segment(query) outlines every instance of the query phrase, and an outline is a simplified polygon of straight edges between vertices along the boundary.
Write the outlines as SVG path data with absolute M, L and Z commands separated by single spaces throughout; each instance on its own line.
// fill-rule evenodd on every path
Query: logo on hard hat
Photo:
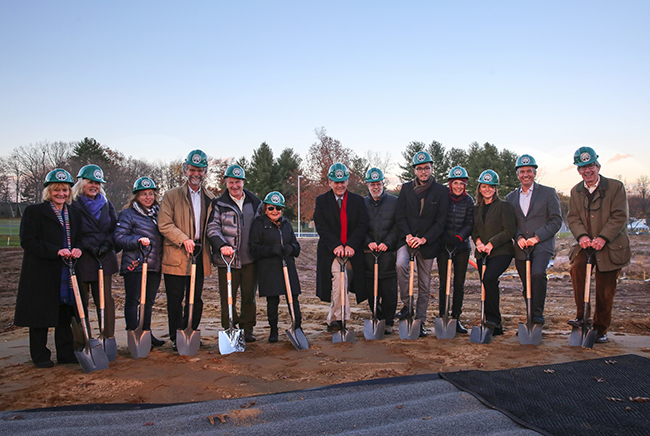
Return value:
M 103 174 L 101 170 L 100 169 L 96 169 L 93 174 L 96 179 L 101 179 L 103 178 Z
M 527 156 L 525 156 L 521 158 L 521 163 L 525 165 L 529 164 L 530 162 L 530 158 Z
M 591 159 L 591 155 L 587 152 L 583 152 L 580 156 L 581 161 L 583 162 L 587 162 Z
M 483 181 L 488 182 L 492 181 L 492 177 L 491 174 L 487 173 L 489 174 L 484 174 L 483 179 Z
M 274 203 L 280 203 L 280 196 L 278 194 L 274 194 L 271 198 L 271 201 Z
M 379 173 L 377 171 L 373 171 L 370 178 L 373 180 L 378 180 L 379 178 Z
M 337 169 L 335 172 L 335 177 L 338 178 L 342 178 L 344 177 L 344 173 L 342 169 Z
M 151 186 L 151 183 L 149 179 L 143 179 L 141 183 L 142 187 L 143 187 L 147 188 Z
M 241 176 L 242 172 L 243 171 L 239 168 L 233 168 L 233 170 L 232 171 L 234 176 Z
M 422 161 L 426 159 L 425 153 L 421 152 L 417 154 L 416 158 L 418 161 Z
M 55 178 L 58 180 L 63 181 L 67 179 L 67 176 L 65 172 L 61 171 L 60 171 L 55 174 Z
M 194 154 L 191 159 L 192 162 L 196 164 L 200 163 L 202 159 L 200 154 Z
M 461 176 L 462 174 L 462 170 L 458 168 L 456 169 L 455 169 L 453 174 L 455 175 L 453 176 Z

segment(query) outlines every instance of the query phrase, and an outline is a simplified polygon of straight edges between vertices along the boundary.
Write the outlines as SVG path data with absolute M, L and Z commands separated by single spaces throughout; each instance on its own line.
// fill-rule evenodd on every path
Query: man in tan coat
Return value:
M 568 225 L 576 241 L 570 252 L 571 268 L 571 275 L 577 309 L 577 318 L 568 322 L 571 326 L 582 327 L 587 255 L 585 250 L 595 250 L 596 303 L 593 322 L 593 328 L 597 330 L 597 343 L 607 343 L 607 331 L 611 323 L 612 308 L 618 277 L 622 268 L 629 263 L 631 255 L 626 228 L 628 217 L 628 206 L 625 189 L 622 182 L 599 175 L 600 166 L 598 156 L 591 147 L 581 147 L 574 153 L 574 163 L 583 180 L 572 188 L 570 197 Z
M 191 256 L 199 244 L 201 251 L 197 259 L 194 306 L 192 320 L 192 329 L 197 329 L 201 319 L 203 303 L 201 299 L 204 277 L 211 274 L 209 246 L 206 242 L 206 230 L 207 220 L 211 213 L 213 194 L 202 187 L 207 169 L 207 155 L 199 149 L 189 153 L 182 167 L 187 182 L 179 187 L 167 191 L 163 197 L 158 218 L 158 226 L 164 240 L 162 267 L 167 297 L 169 335 L 176 350 L 176 331 L 187 328 L 191 264 Z M 182 307 L 184 298 L 186 307 Z

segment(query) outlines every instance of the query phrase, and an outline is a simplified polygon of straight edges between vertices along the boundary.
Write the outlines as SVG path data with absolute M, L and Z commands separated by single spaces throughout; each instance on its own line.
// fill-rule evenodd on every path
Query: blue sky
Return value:
M 467 147 L 473 140 L 537 157 L 544 183 L 566 190 L 580 179 L 571 164 L 573 152 L 582 145 L 593 146 L 601 157 L 604 175 L 624 177 L 629 183 L 650 170 L 650 1 L 394 1 L 190 1 L 0 1 L 0 156 L 6 156 L 17 146 L 44 141 L 77 141 L 87 136 L 133 157 L 168 160 L 185 156 L 190 149 L 201 148 L 214 157 L 248 157 L 265 140 L 277 153 L 289 146 L 304 157 L 315 138 L 314 129 L 324 125 L 328 133 L 361 156 L 368 151 L 391 153 L 396 162 L 402 162 L 400 153 L 410 141 L 439 141 L 446 147 Z

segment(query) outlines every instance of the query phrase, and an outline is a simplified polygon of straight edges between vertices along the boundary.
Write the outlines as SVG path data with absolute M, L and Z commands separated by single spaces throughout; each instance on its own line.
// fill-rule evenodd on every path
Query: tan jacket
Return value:
M 184 276 L 189 276 L 191 272 L 191 259 L 186 252 L 182 242 L 188 239 L 194 239 L 194 215 L 187 182 L 181 186 L 167 191 L 162 200 L 158 218 L 158 227 L 164 238 L 162 269 L 162 273 Z M 214 195 L 202 187 L 201 230 L 202 258 L 204 270 L 204 276 L 209 276 L 211 272 L 210 259 L 210 247 L 207 243 L 207 221 L 211 213 Z
M 580 248 L 577 242 L 583 235 L 594 239 L 599 236 L 607 241 L 603 249 L 596 252 L 596 262 L 599 270 L 605 272 L 620 269 L 629 263 L 631 255 L 629 240 L 627 234 L 627 223 L 629 215 L 627 199 L 624 184 L 618 180 L 606 178 L 601 175 L 599 185 L 595 192 L 595 196 L 592 202 L 588 203 L 587 192 L 582 181 L 572 188 L 570 196 L 568 220 L 569 227 L 576 241 L 570 252 L 570 258 L 572 262 Z

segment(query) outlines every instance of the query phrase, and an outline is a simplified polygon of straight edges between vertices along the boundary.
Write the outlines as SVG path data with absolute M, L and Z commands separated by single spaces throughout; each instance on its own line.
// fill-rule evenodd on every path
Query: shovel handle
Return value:
M 526 293 L 527 299 L 531 299 L 532 292 L 531 289 L 532 285 L 531 272 L 531 262 L 529 256 L 526 261 Z
M 449 297 L 450 295 L 451 282 L 452 264 L 452 260 L 450 256 L 447 263 L 447 267 L 446 288 L 446 296 Z
M 99 293 L 100 306 L 100 310 L 104 309 L 105 307 L 104 285 L 104 278 L 103 269 L 100 263 L 100 267 L 98 271 Z M 100 319 L 100 323 L 102 322 Z
M 287 296 L 287 300 L 289 304 L 293 304 L 293 301 L 291 288 L 289 276 L 287 267 L 286 262 L 285 262 L 283 266 L 283 271 L 285 283 L 286 292 Z

